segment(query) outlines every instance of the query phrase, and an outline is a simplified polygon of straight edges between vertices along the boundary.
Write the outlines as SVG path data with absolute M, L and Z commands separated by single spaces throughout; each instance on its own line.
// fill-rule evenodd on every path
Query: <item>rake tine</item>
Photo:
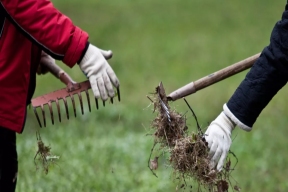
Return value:
M 64 97 L 63 99 L 65 106 L 66 111 L 67 119 L 69 119 L 69 112 L 66 98 Z
M 105 108 L 105 101 L 103 101 L 103 105 Z
M 57 98 L 56 100 L 55 100 L 58 112 L 59 122 L 61 122 L 61 115 L 59 103 Z
M 117 89 L 118 100 L 120 103 L 120 88 L 118 86 Z
M 50 116 L 52 121 L 52 125 L 54 125 L 54 117 L 52 108 L 51 103 L 52 102 L 48 102 L 48 104 L 50 112 Z
M 88 103 L 89 112 L 91 112 L 91 108 L 89 95 L 88 90 L 85 90 L 86 95 Z
M 42 115 L 43 117 L 44 127 L 46 127 L 46 122 L 45 113 L 43 105 L 41 105 Z
M 83 106 L 82 97 L 81 93 L 79 92 L 78 91 L 78 95 L 80 103 L 80 104 L 82 115 L 84 114 Z
M 76 117 L 76 109 L 75 104 L 74 95 L 69 95 L 72 101 L 73 108 L 75 117 Z
M 110 100 L 113 105 L 113 97 L 111 97 Z
M 33 107 L 33 110 L 39 124 L 42 129 L 42 126 L 37 112 L 35 107 Z
M 95 98 L 96 105 L 97 111 L 98 109 L 98 100 L 99 99 Z

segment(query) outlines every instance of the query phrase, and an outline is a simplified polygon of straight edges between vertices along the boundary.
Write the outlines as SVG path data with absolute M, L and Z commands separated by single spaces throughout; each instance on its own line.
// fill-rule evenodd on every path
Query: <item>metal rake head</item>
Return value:
M 86 97 L 89 110 L 91 113 L 91 109 L 90 98 L 88 90 L 91 88 L 89 80 L 80 83 L 76 83 L 71 81 L 67 83 L 67 87 L 47 94 L 37 97 L 31 100 L 31 105 L 32 103 L 34 113 L 41 128 L 42 126 L 39 116 L 37 112 L 37 108 L 41 108 L 44 127 L 46 127 L 46 119 L 44 107 L 48 105 L 50 113 L 51 120 L 53 125 L 54 125 L 54 117 L 52 104 L 55 103 L 57 108 L 59 121 L 61 122 L 61 118 L 60 103 L 61 99 L 63 101 L 65 108 L 67 119 L 69 119 L 69 113 L 67 101 L 67 97 L 71 99 L 75 118 L 76 116 L 76 109 L 74 96 L 78 97 L 81 109 L 82 115 L 84 114 L 84 109 L 83 105 L 82 92 L 85 92 Z M 118 101 L 120 101 L 120 90 L 118 87 L 117 90 Z M 96 105 L 97 111 L 99 107 L 97 98 L 95 98 Z M 113 105 L 113 98 L 110 98 L 110 101 Z M 103 101 L 103 106 L 105 106 L 105 101 Z

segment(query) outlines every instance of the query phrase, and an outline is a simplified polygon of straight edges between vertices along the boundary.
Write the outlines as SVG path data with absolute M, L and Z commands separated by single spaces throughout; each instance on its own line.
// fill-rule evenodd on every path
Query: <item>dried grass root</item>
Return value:
M 37 144 L 38 149 L 37 151 L 34 158 L 34 162 L 37 170 L 38 168 L 37 160 L 38 162 L 39 160 L 41 164 L 45 174 L 48 174 L 49 168 L 53 163 L 56 163 L 56 159 L 57 160 L 61 157 L 54 155 L 52 155 L 51 152 L 51 148 L 50 146 L 46 146 L 42 140 L 39 132 L 38 131 L 36 132 Z

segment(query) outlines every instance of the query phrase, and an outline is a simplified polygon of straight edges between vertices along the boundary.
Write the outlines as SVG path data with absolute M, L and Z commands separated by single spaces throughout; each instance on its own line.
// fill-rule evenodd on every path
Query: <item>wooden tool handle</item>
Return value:
M 73 84 L 76 84 L 75 80 L 74 82 L 73 80 L 67 73 L 54 62 L 42 62 L 44 63 L 40 63 L 49 70 L 49 72 L 50 72 L 57 78 L 61 80 L 66 86 Z
M 194 82 L 192 82 L 182 87 L 171 93 L 167 96 L 168 99 L 174 101 L 194 93 L 206 87 L 216 83 L 229 77 L 245 70 L 251 67 L 254 63 L 259 57 L 261 53 L 259 53 L 236 63 L 220 70 L 202 78 Z

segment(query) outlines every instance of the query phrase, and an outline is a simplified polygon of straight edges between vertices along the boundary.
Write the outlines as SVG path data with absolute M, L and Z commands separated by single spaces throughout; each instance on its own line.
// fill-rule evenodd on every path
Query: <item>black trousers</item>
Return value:
M 16 188 L 17 179 L 18 165 L 17 155 L 16 140 L 16 133 L 12 131 L 5 128 L 0 127 L 0 192 L 14 192 Z

